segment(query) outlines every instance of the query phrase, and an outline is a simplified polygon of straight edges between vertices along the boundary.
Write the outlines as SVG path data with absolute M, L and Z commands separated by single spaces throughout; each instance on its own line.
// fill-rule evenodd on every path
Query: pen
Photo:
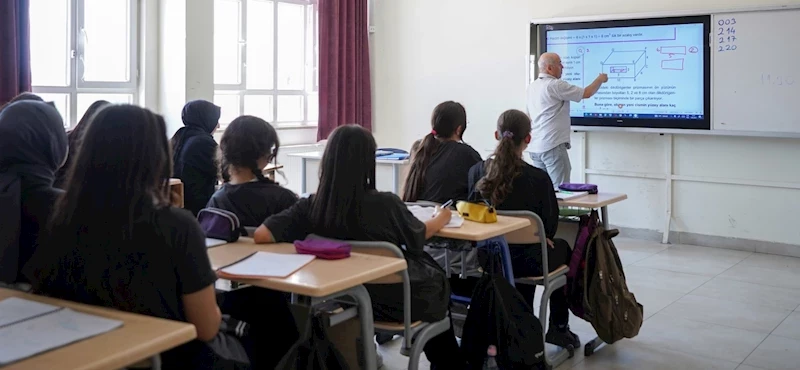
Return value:
M 447 201 L 440 206 L 440 211 L 449 207 L 453 204 L 453 200 L 451 199 Z M 432 216 L 432 218 L 437 216 L 438 214 L 438 212 L 434 212 L 434 213 Z

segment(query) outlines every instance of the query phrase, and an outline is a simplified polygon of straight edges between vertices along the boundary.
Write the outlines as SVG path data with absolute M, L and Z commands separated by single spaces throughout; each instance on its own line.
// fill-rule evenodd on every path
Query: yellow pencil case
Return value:
M 497 222 L 497 214 L 494 207 L 485 202 L 477 202 L 457 201 L 456 208 L 462 218 L 475 222 L 486 223 L 493 223 Z

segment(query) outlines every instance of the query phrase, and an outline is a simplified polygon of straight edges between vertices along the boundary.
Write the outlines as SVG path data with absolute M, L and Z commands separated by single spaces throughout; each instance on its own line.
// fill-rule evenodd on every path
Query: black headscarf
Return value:
M 180 155 L 186 142 L 192 137 L 197 136 L 211 136 L 218 124 L 221 116 L 221 108 L 208 101 L 202 100 L 194 100 L 187 103 L 182 110 L 182 120 L 185 126 L 178 130 L 172 138 L 173 158 L 173 163 L 177 165 L 180 161 Z
M 66 134 L 61 116 L 55 108 L 46 103 L 28 100 L 12 103 L 0 111 L 0 205 L 0 281 L 14 281 L 18 275 L 19 247 L 22 209 L 21 198 L 24 191 L 39 187 L 52 187 L 55 174 L 65 159 L 68 147 Z

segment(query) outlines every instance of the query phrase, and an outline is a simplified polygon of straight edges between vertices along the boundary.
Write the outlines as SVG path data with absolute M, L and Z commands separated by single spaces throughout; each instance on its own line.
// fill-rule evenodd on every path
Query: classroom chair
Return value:
M 450 319 L 447 317 L 437 322 L 430 323 L 419 321 L 411 322 L 411 295 L 410 280 L 407 270 L 369 282 L 368 284 L 392 284 L 403 283 L 404 306 L 403 310 L 404 322 L 384 322 L 378 321 L 374 322 L 375 331 L 380 334 L 395 335 L 403 335 L 403 344 L 401 348 L 401 354 L 409 357 L 408 370 L 417 370 L 419 366 L 419 361 L 426 343 L 436 336 L 450 330 Z M 342 241 L 352 246 L 354 252 L 396 258 L 405 258 L 399 247 L 387 242 Z M 311 235 L 306 239 L 329 239 L 315 235 Z
M 505 238 L 509 244 L 536 244 L 542 251 L 542 271 L 549 271 L 548 260 L 548 247 L 546 239 L 539 236 L 544 232 L 544 226 L 540 217 L 531 211 L 504 211 L 498 210 L 498 215 L 530 219 L 531 223 L 528 227 L 506 234 Z M 547 331 L 547 312 L 550 296 L 556 290 L 566 285 L 567 281 L 566 275 L 569 270 L 568 265 L 561 265 L 550 273 L 542 276 L 518 278 L 514 281 L 519 284 L 540 285 L 545 288 L 540 302 L 539 319 L 543 329 L 542 333 L 543 339 Z M 545 360 L 549 368 L 555 368 L 574 355 L 574 348 L 572 349 L 563 349 L 551 357 L 545 352 Z M 531 306 L 535 306 L 533 301 Z

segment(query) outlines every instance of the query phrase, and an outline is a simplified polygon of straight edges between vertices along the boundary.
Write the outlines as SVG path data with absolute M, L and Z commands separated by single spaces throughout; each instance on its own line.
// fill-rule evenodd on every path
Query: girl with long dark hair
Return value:
M 214 287 L 216 277 L 208 258 L 203 231 L 190 212 L 171 206 L 168 197 L 168 179 L 171 168 L 170 152 L 163 118 L 145 109 L 129 105 L 115 105 L 103 109 L 91 118 L 69 174 L 64 195 L 59 199 L 46 236 L 26 269 L 36 292 L 64 299 L 190 323 L 196 327 L 198 340 L 164 353 L 162 357 L 165 369 L 212 369 L 231 359 L 230 352 L 219 352 L 221 343 L 240 343 L 247 358 L 237 358 L 241 362 L 249 362 L 255 368 L 272 369 L 287 348 L 286 338 L 275 339 L 272 330 L 280 330 L 292 338 L 297 336 L 292 317 L 282 296 L 264 289 L 244 288 L 217 296 Z M 228 332 L 221 332 L 221 311 L 248 324 L 247 334 L 234 337 Z
M 404 203 L 395 194 L 379 192 L 375 190 L 375 151 L 377 146 L 371 133 L 361 127 L 352 125 L 338 127 L 329 138 L 321 161 L 319 186 L 316 193 L 306 199 L 302 199 L 285 211 L 269 218 L 255 231 L 255 239 L 257 243 L 290 242 L 302 239 L 311 234 L 342 240 L 385 241 L 404 247 L 411 282 L 412 310 L 412 320 L 437 321 L 447 317 L 450 291 L 444 272 L 423 250 L 424 242 L 447 224 L 452 213 L 446 211 L 423 223 L 410 213 Z M 368 286 L 376 320 L 399 322 L 403 320 L 402 284 Z M 463 369 L 465 365 L 452 330 L 431 339 L 424 349 L 433 369 Z
M 221 114 L 221 108 L 206 100 L 194 100 L 187 103 L 182 110 L 182 119 L 184 126 L 177 131 L 171 139 L 172 155 L 174 166 L 173 177 L 180 178 L 184 185 L 184 203 L 186 208 L 196 215 L 200 209 L 204 208 L 214 192 L 218 177 L 218 169 L 216 158 L 217 144 L 212 135 L 219 126 L 219 121 Z
M 86 111 L 77 125 L 72 130 L 67 133 L 69 147 L 69 151 L 64 165 L 60 168 L 56 174 L 56 178 L 54 186 L 58 188 L 63 188 L 67 180 L 66 175 L 74 157 L 80 144 L 80 140 L 92 116 L 105 106 L 111 105 L 110 102 L 103 100 L 98 100 L 91 104 Z
M 470 146 L 462 142 L 462 138 L 467 126 L 466 111 L 461 104 L 452 101 L 448 101 L 438 105 L 433 112 L 431 120 L 431 132 L 412 147 L 411 164 L 406 181 L 403 194 L 403 200 L 407 202 L 415 202 L 421 200 L 442 203 L 452 200 L 466 200 L 468 187 L 466 181 L 468 171 L 473 165 L 481 160 L 481 156 Z
M 276 131 L 269 123 L 257 117 L 249 116 L 242 116 L 233 120 L 226 129 L 220 142 L 222 168 L 221 170 L 224 184 L 212 197 L 206 206 L 224 209 L 235 213 L 243 226 L 254 227 L 258 226 L 268 217 L 292 206 L 298 199 L 297 195 L 264 176 L 262 170 L 277 157 L 280 144 Z
M 531 120 L 526 114 L 518 110 L 508 110 L 499 117 L 495 137 L 498 143 L 492 158 L 477 164 L 469 171 L 470 200 L 489 200 L 498 210 L 527 210 L 539 215 L 543 221 L 550 248 L 548 252 L 548 265 L 551 270 L 568 263 L 571 256 L 571 249 L 564 239 L 554 239 L 557 230 L 559 209 L 552 183 L 547 173 L 525 162 L 521 157 L 531 138 Z M 571 332 L 568 324 L 569 312 L 565 293 L 562 288 L 552 294 L 550 300 L 550 327 L 546 336 L 547 342 L 563 347 L 571 345 L 575 348 L 580 348 L 580 341 L 577 335 Z M 514 275 L 522 277 L 542 276 L 542 254 L 538 244 L 533 245 L 510 245 Z M 519 284 L 517 288 L 529 302 L 533 302 L 535 294 L 535 286 Z

